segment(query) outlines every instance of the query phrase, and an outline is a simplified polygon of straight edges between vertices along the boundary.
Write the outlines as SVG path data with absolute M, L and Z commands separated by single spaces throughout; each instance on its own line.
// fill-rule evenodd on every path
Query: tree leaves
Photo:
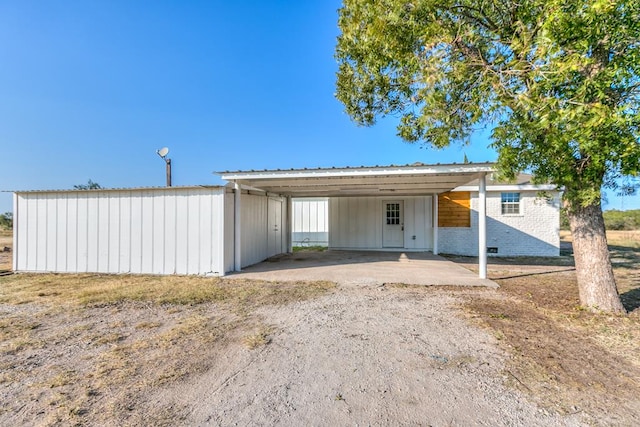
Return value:
M 377 117 L 393 114 L 401 115 L 397 133 L 406 141 L 443 147 L 455 142 L 464 143 L 478 126 L 493 126 L 492 145 L 499 153 L 499 165 L 508 177 L 526 168 L 546 181 L 551 181 L 565 188 L 565 198 L 581 205 L 600 203 L 600 186 L 616 176 L 638 175 L 640 168 L 640 2 L 628 0 L 525 0 L 521 1 L 489 0 L 345 0 L 339 16 L 340 36 L 335 50 L 339 66 L 336 95 L 356 123 L 373 126 Z

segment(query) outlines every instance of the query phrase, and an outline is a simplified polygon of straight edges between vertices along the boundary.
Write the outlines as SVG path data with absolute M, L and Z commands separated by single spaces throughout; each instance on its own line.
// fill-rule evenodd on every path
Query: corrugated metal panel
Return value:
M 293 198 L 292 239 L 294 246 L 309 245 L 328 246 L 328 198 Z
M 223 217 L 224 225 L 224 264 L 225 272 L 229 272 L 234 270 L 234 253 L 235 249 L 234 244 L 234 211 L 235 207 L 234 202 L 234 197 L 233 193 L 226 193 L 224 197 L 224 219 Z
M 34 193 L 38 193 L 42 194 L 47 193 L 58 195 L 65 193 L 75 194 L 80 193 L 88 193 L 121 192 L 140 191 L 144 190 L 149 191 L 155 191 L 164 192 L 168 189 L 172 191 L 194 189 L 198 190 L 203 189 L 221 189 L 225 186 L 215 185 L 186 185 L 184 186 L 173 186 L 169 188 L 165 187 L 150 186 L 144 187 L 134 187 L 87 189 L 53 189 L 31 190 L 0 190 L 0 192 L 12 192 L 17 194 Z
M 269 257 L 267 225 L 268 225 L 268 197 L 263 195 L 242 194 L 241 201 L 242 216 L 241 217 L 241 245 L 242 251 L 241 255 L 242 267 L 248 266 L 262 261 Z
M 301 169 L 297 168 L 283 169 L 265 169 L 245 171 L 238 170 L 236 171 L 227 171 L 215 172 L 218 174 L 243 173 L 266 172 L 289 172 L 318 171 L 347 170 L 376 169 L 399 168 L 410 168 L 430 166 L 461 166 L 472 167 L 476 165 L 486 166 L 487 165 L 494 165 L 494 163 L 486 161 L 488 162 L 450 163 L 434 163 L 430 164 L 419 162 L 415 162 L 411 164 L 403 164 L 397 165 L 393 164 L 389 165 L 362 166 L 330 167 L 305 168 Z
M 18 271 L 85 272 L 170 274 L 194 274 L 221 273 L 224 268 L 224 229 L 224 187 L 211 188 L 191 187 L 147 190 L 105 191 L 48 193 L 18 193 L 15 199 L 17 216 L 16 259 L 14 268 Z
M 390 199 L 386 197 L 345 197 L 345 198 L 329 198 L 329 247 L 339 249 L 383 249 L 382 231 L 383 227 L 383 202 Z M 431 196 L 421 196 L 419 197 L 405 197 L 393 199 L 403 201 L 404 210 L 404 248 L 416 250 L 432 250 Z

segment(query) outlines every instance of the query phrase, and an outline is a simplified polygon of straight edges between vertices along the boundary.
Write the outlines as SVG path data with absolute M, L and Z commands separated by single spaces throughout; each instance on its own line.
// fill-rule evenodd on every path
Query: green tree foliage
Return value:
M 0 228 L 11 229 L 13 226 L 13 219 L 12 212 L 6 212 L 2 214 L 0 214 Z
M 595 253 L 602 259 L 602 268 L 611 270 L 605 241 L 597 247 L 585 237 L 594 235 L 604 236 L 600 199 L 602 186 L 615 187 L 621 177 L 637 175 L 640 169 L 640 3 L 636 0 L 345 0 L 339 15 L 340 36 L 335 50 L 339 65 L 336 96 L 345 105 L 347 113 L 360 125 L 373 125 L 379 116 L 399 115 L 398 135 L 406 141 L 444 147 L 453 142 L 466 143 L 476 128 L 492 127 L 492 145 L 498 152 L 498 166 L 504 177 L 513 178 L 519 171 L 528 170 L 541 182 L 550 181 L 564 188 L 564 200 L 578 246 Z M 584 304 L 609 309 L 609 305 L 583 299 Z M 613 274 L 606 273 L 607 281 L 613 282 Z
M 610 210 L 604 212 L 604 219 L 607 230 L 636 230 L 640 229 L 640 210 L 628 210 L 626 211 Z
M 102 188 L 99 183 L 93 182 L 90 178 L 87 183 L 88 184 L 84 184 L 74 185 L 73 188 L 77 190 L 83 190 L 100 189 Z

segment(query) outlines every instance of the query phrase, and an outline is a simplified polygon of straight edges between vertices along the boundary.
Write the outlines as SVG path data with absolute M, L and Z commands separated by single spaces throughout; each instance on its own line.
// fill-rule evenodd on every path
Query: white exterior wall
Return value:
M 18 271 L 51 272 L 142 273 L 149 274 L 221 274 L 225 271 L 224 254 L 224 188 L 180 188 L 162 189 L 139 189 L 116 191 L 81 191 L 18 193 L 15 198 L 14 269 Z
M 241 264 L 242 268 L 258 263 L 274 255 L 286 252 L 286 204 L 284 198 L 244 192 L 241 196 Z M 225 257 L 224 261 L 225 271 L 229 272 L 234 270 L 234 193 L 227 193 L 225 197 L 225 214 L 224 225 Z M 274 203 L 282 204 L 279 217 L 280 223 L 279 233 L 274 232 L 274 222 L 276 214 L 273 210 Z
M 241 199 L 242 212 L 241 217 L 241 263 L 242 267 L 248 266 L 262 261 L 268 257 L 267 225 L 268 225 L 267 211 L 268 207 L 268 197 L 259 195 L 242 194 Z
M 404 248 L 414 250 L 432 250 L 432 201 L 430 195 L 415 197 L 341 197 L 329 199 L 329 247 L 335 249 L 383 249 L 383 237 L 382 233 L 384 220 L 383 202 L 399 200 L 403 201 L 404 219 Z
M 487 254 L 491 256 L 558 256 L 560 244 L 559 237 L 559 211 L 560 201 L 558 192 L 549 192 L 552 198 L 548 200 L 538 197 L 537 191 L 521 191 L 513 190 L 520 193 L 520 215 L 502 215 L 501 210 L 501 192 L 487 191 L 487 246 L 498 248 L 497 254 Z M 478 256 L 478 193 L 471 193 L 471 228 L 443 227 L 439 228 L 438 244 L 440 253 L 474 256 Z
M 234 222 L 235 204 L 234 193 L 232 192 L 226 192 L 224 198 L 224 273 L 234 271 L 234 253 L 235 249 L 234 240 Z
M 328 246 L 328 198 L 295 198 L 292 202 L 292 241 L 294 246 L 298 246 L 302 245 L 307 246 Z

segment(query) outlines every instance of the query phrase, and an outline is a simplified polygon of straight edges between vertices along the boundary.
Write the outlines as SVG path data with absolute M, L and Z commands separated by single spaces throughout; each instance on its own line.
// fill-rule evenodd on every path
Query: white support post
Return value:
M 486 214 L 486 174 L 482 174 L 479 179 L 478 210 L 478 234 L 479 254 L 478 252 L 479 260 L 479 279 L 487 279 L 487 237 Z
M 286 233 L 286 239 L 287 253 L 293 253 L 292 236 L 292 210 L 293 212 L 292 203 L 292 197 L 287 195 L 286 200 L 286 229 L 285 227 Z
M 18 251 L 21 249 L 19 245 L 18 227 L 18 223 L 20 219 L 20 213 L 18 207 L 18 197 L 16 193 L 13 193 L 13 235 L 12 258 L 12 269 L 17 272 L 18 268 Z
M 438 245 L 438 224 L 439 220 L 438 213 L 438 194 L 433 194 L 432 197 L 433 213 L 432 218 L 433 216 L 433 254 L 437 256 L 439 252 Z
M 241 185 L 236 182 L 234 188 L 234 270 L 239 272 L 241 269 L 241 252 L 242 248 L 241 241 Z

